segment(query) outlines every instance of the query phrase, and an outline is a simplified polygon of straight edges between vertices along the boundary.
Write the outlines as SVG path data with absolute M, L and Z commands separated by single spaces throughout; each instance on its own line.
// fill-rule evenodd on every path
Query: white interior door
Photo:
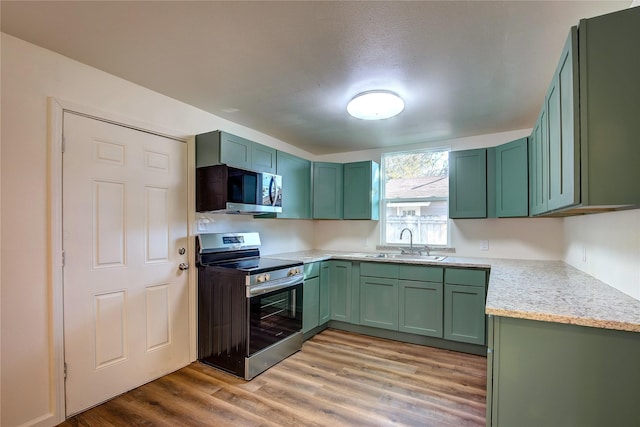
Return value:
M 179 264 L 187 261 L 187 144 L 159 136 L 65 112 L 63 127 L 65 150 L 63 156 L 63 247 L 65 255 L 64 278 L 64 348 L 67 371 L 66 390 L 66 412 L 69 416 L 189 364 L 188 297 L 188 273 L 179 269 Z

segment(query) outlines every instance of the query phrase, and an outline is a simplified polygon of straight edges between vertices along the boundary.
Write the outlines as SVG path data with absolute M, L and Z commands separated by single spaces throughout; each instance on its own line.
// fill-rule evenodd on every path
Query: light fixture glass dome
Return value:
M 390 91 L 378 90 L 361 93 L 357 95 L 348 103 L 347 108 L 348 113 L 354 117 L 365 120 L 379 120 L 389 118 L 395 116 L 404 110 L 404 101 L 396 94 Z

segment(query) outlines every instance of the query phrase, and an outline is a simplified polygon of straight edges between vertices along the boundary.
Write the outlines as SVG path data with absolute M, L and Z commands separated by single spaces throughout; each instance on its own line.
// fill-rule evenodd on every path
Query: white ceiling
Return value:
M 189 1 L 1 1 L 2 31 L 259 131 L 316 154 L 330 153 L 424 142 L 528 128 L 533 126 L 570 26 L 582 19 L 629 7 L 630 1 L 375 1 L 301 1 L 295 2 Z M 356 93 L 373 89 L 397 91 L 406 101 L 406 109 L 399 116 L 378 122 L 362 121 L 346 115 L 346 104 Z

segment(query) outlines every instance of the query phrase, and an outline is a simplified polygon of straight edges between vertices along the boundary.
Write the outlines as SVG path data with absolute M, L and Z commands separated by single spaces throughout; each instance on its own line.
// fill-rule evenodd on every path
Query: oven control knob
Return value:
M 295 274 L 300 274 L 301 272 L 300 268 L 295 268 Z
M 266 281 L 266 279 L 265 275 L 258 275 L 256 278 L 256 282 L 258 283 L 262 283 Z
M 270 279 L 270 275 L 269 273 L 265 273 L 264 275 L 265 281 L 269 281 Z

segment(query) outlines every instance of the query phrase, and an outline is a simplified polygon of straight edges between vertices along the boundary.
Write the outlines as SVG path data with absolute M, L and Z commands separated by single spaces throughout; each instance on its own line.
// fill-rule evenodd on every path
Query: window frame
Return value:
M 390 156 L 406 154 L 430 152 L 451 152 L 450 147 L 437 147 L 435 148 L 426 148 L 410 150 L 397 151 L 382 153 L 380 161 L 380 180 L 381 184 L 380 193 L 380 221 L 380 234 L 379 247 L 384 248 L 388 247 L 407 248 L 411 245 L 408 243 L 391 243 L 386 241 L 387 220 L 386 209 L 388 203 L 426 202 L 448 201 L 450 196 L 444 197 L 404 198 L 386 199 L 386 157 Z M 446 237 L 446 243 L 438 245 L 434 244 L 428 244 L 428 247 L 442 249 L 451 247 L 451 219 L 449 218 L 448 203 L 447 204 L 447 217 L 446 222 L 447 226 Z M 449 172 L 447 172 L 447 179 L 449 179 Z M 424 245 L 420 242 L 419 246 Z

